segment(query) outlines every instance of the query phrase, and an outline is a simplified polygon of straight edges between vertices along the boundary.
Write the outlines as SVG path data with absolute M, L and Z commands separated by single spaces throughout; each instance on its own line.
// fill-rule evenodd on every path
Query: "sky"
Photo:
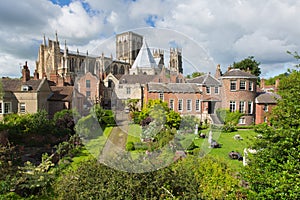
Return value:
M 261 77 L 268 78 L 284 72 L 298 62 L 286 51 L 299 52 L 300 42 L 299 38 L 300 32 L 300 1 L 296 0 L 191 0 L 38 0 L 24 0 L 20 1 L 0 0 L 0 77 L 21 77 L 20 67 L 27 61 L 32 74 L 35 68 L 39 47 L 44 37 L 54 40 L 56 31 L 62 48 L 65 40 L 69 50 L 73 51 L 88 52 L 99 56 L 103 52 L 106 56 L 115 55 L 114 48 L 115 42 L 114 38 L 116 34 L 128 31 L 133 31 L 145 36 L 149 47 L 163 49 L 167 55 L 170 47 L 178 47 L 182 49 L 184 74 L 190 74 L 194 71 L 209 72 L 214 73 L 217 64 L 221 64 L 221 68 L 224 73 L 228 66 L 254 55 L 255 60 L 261 63 Z

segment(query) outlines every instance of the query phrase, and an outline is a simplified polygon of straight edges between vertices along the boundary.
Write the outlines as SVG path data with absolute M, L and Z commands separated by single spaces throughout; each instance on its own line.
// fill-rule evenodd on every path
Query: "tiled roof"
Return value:
M 209 74 L 205 74 L 207 75 L 203 75 L 195 78 L 189 79 L 187 79 L 187 82 L 190 83 L 195 83 L 205 85 L 221 85 L 221 83 L 215 78 Z
M 137 84 L 135 83 L 145 84 L 150 82 L 154 80 L 154 78 L 158 75 L 147 75 L 142 74 L 138 75 L 123 75 L 119 80 L 119 84 Z
M 60 87 L 56 86 L 52 86 L 50 87 L 53 93 L 53 95 L 48 99 L 51 101 L 63 101 L 70 102 L 72 101 L 73 89 L 74 89 L 73 86 L 64 86 Z
M 174 93 L 201 93 L 200 89 L 199 88 L 196 84 L 190 83 L 149 83 L 148 86 L 148 92 L 157 92 Z
M 222 76 L 222 78 L 231 77 L 240 77 L 253 78 L 257 78 L 256 76 L 251 74 L 251 73 L 243 71 L 244 70 L 236 69 L 232 69 L 228 71 Z
M 35 80 L 31 80 L 24 82 L 23 83 L 21 79 L 9 79 L 5 78 L 1 80 L 2 82 L 2 86 L 4 91 L 8 91 L 15 92 L 22 91 L 22 85 L 27 85 L 31 87 L 30 91 L 37 91 L 40 85 L 43 80 L 44 79 Z
M 257 104 L 258 103 L 277 103 L 277 100 L 282 98 L 280 97 L 281 96 L 275 93 L 267 92 L 263 92 L 265 93 L 259 93 L 255 100 Z

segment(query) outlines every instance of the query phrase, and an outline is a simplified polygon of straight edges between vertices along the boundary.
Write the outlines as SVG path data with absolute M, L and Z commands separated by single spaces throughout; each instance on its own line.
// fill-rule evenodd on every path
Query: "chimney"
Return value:
M 280 80 L 278 79 L 276 79 L 275 84 L 275 92 L 277 92 L 279 88 Z
M 228 71 L 230 71 L 232 68 L 230 64 L 228 67 Z
M 260 88 L 263 89 L 265 88 L 265 79 L 263 78 L 261 78 L 260 83 Z
M 218 79 L 221 75 L 220 63 L 219 65 L 218 63 L 215 75 L 215 78 Z
M 26 82 L 30 80 L 30 71 L 27 64 L 27 62 L 26 60 L 24 67 L 23 65 L 22 74 L 22 82 Z
M 34 80 L 38 80 L 39 78 L 39 72 L 38 74 L 37 70 L 35 70 L 34 75 Z

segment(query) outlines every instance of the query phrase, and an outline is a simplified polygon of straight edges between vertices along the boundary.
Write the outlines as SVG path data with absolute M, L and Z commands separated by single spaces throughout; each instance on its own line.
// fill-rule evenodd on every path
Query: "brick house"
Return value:
M 272 110 L 277 104 L 277 101 L 281 98 L 278 94 L 269 92 L 261 92 L 263 93 L 259 93 L 255 99 L 255 107 L 256 105 L 255 114 L 255 124 L 259 124 L 264 123 L 264 122 L 269 123 L 269 121 L 268 117 L 269 117 Z
M 238 69 L 230 69 L 229 67 L 228 71 L 219 78 L 222 84 L 221 95 L 222 100 L 221 107 L 222 108 L 228 109 L 232 112 L 239 111 L 245 115 L 239 120 L 239 125 L 249 125 L 255 122 L 255 100 L 257 92 L 256 91 L 256 87 L 257 77 L 248 72 Z

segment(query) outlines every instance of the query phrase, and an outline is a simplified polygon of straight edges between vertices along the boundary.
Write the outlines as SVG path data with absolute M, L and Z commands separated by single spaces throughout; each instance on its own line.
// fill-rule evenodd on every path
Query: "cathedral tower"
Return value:
M 180 49 L 176 48 L 170 48 L 170 61 L 169 65 L 171 73 L 172 72 L 183 73 L 182 60 L 182 53 Z

